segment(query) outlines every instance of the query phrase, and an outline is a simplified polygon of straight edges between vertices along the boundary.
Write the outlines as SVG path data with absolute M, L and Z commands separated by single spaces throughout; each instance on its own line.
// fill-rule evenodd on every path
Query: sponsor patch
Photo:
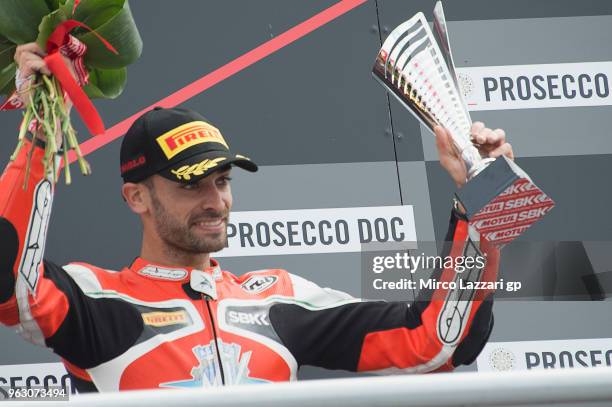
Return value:
M 192 176 L 199 176 L 203 174 L 207 171 L 215 167 L 226 159 L 225 157 L 220 157 L 213 159 L 206 159 L 198 163 L 191 165 L 185 165 L 180 167 L 176 169 L 172 169 L 171 172 L 180 180 L 190 180 Z
M 183 269 L 169 269 L 152 266 L 147 266 L 138 271 L 139 274 L 152 277 L 168 280 L 175 281 L 181 280 L 187 276 L 187 271 Z
M 162 327 L 172 325 L 187 323 L 190 321 L 185 311 L 178 311 L 168 312 L 158 311 L 156 312 L 150 312 L 141 314 L 144 322 L 147 325 L 157 327 Z
M 256 294 L 264 291 L 269 288 L 277 282 L 278 278 L 277 276 L 268 276 L 256 275 L 251 277 L 241 284 L 242 289 L 251 294 Z
M 143 165 L 146 163 L 146 157 L 144 156 L 140 156 L 123 164 L 122 163 L 120 170 L 122 174 L 133 169 Z
M 245 325 L 250 325 L 269 326 L 270 324 L 267 314 L 262 312 L 258 313 L 244 312 L 239 311 L 229 310 L 227 314 L 227 318 L 228 322 L 232 324 Z
M 180 126 L 163 134 L 156 139 L 161 148 L 168 160 L 169 160 L 181 152 L 193 146 L 201 143 L 210 142 L 220 143 L 228 149 L 229 148 L 223 137 L 218 129 L 203 121 L 194 121 Z

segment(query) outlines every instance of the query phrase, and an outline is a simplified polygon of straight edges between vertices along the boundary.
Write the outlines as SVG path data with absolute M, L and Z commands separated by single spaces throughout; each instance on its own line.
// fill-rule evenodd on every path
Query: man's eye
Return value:
M 232 179 L 232 178 L 228 176 L 224 176 L 219 179 L 219 183 L 223 185 L 228 184 L 229 184 Z
M 194 184 L 185 184 L 181 185 L 181 188 L 184 190 L 194 190 L 198 188 L 198 184 L 196 183 L 192 183 Z

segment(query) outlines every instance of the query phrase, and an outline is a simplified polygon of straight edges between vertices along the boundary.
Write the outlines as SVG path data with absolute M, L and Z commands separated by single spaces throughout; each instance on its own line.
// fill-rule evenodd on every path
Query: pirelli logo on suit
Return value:
M 183 324 L 189 322 L 189 318 L 185 311 L 181 310 L 182 311 L 165 312 L 161 311 L 144 313 L 142 315 L 143 320 L 146 325 L 157 327 L 163 327 L 171 325 Z
M 163 134 L 156 139 L 168 161 L 178 154 L 195 145 L 207 142 L 214 142 L 222 144 L 225 148 L 229 148 L 226 142 L 218 129 L 203 121 L 194 121 L 180 126 Z

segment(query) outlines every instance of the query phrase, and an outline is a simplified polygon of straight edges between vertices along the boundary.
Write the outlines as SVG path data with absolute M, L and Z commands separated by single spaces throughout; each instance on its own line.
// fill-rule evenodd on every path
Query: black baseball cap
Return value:
M 124 182 L 139 182 L 155 174 L 162 176 L 170 180 L 183 183 L 193 183 L 217 170 L 226 168 L 232 164 L 252 172 L 257 171 L 258 166 L 247 157 L 231 152 L 227 143 L 218 129 L 200 114 L 189 109 L 156 107 L 136 119 L 123 138 L 120 155 L 121 173 Z

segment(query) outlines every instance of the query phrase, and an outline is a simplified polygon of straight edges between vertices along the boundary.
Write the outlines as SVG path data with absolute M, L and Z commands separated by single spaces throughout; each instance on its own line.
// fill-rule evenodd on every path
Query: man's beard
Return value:
M 221 213 L 214 211 L 209 211 L 190 217 L 189 221 L 185 224 L 171 215 L 159 200 L 155 193 L 152 191 L 151 195 L 153 206 L 155 227 L 158 234 L 161 238 L 172 250 L 192 254 L 213 253 L 221 250 L 227 246 L 227 232 L 225 231 L 214 236 L 206 237 L 202 237 L 197 235 L 192 231 L 191 227 L 196 220 L 203 220 L 213 218 L 227 217 L 227 213 Z

